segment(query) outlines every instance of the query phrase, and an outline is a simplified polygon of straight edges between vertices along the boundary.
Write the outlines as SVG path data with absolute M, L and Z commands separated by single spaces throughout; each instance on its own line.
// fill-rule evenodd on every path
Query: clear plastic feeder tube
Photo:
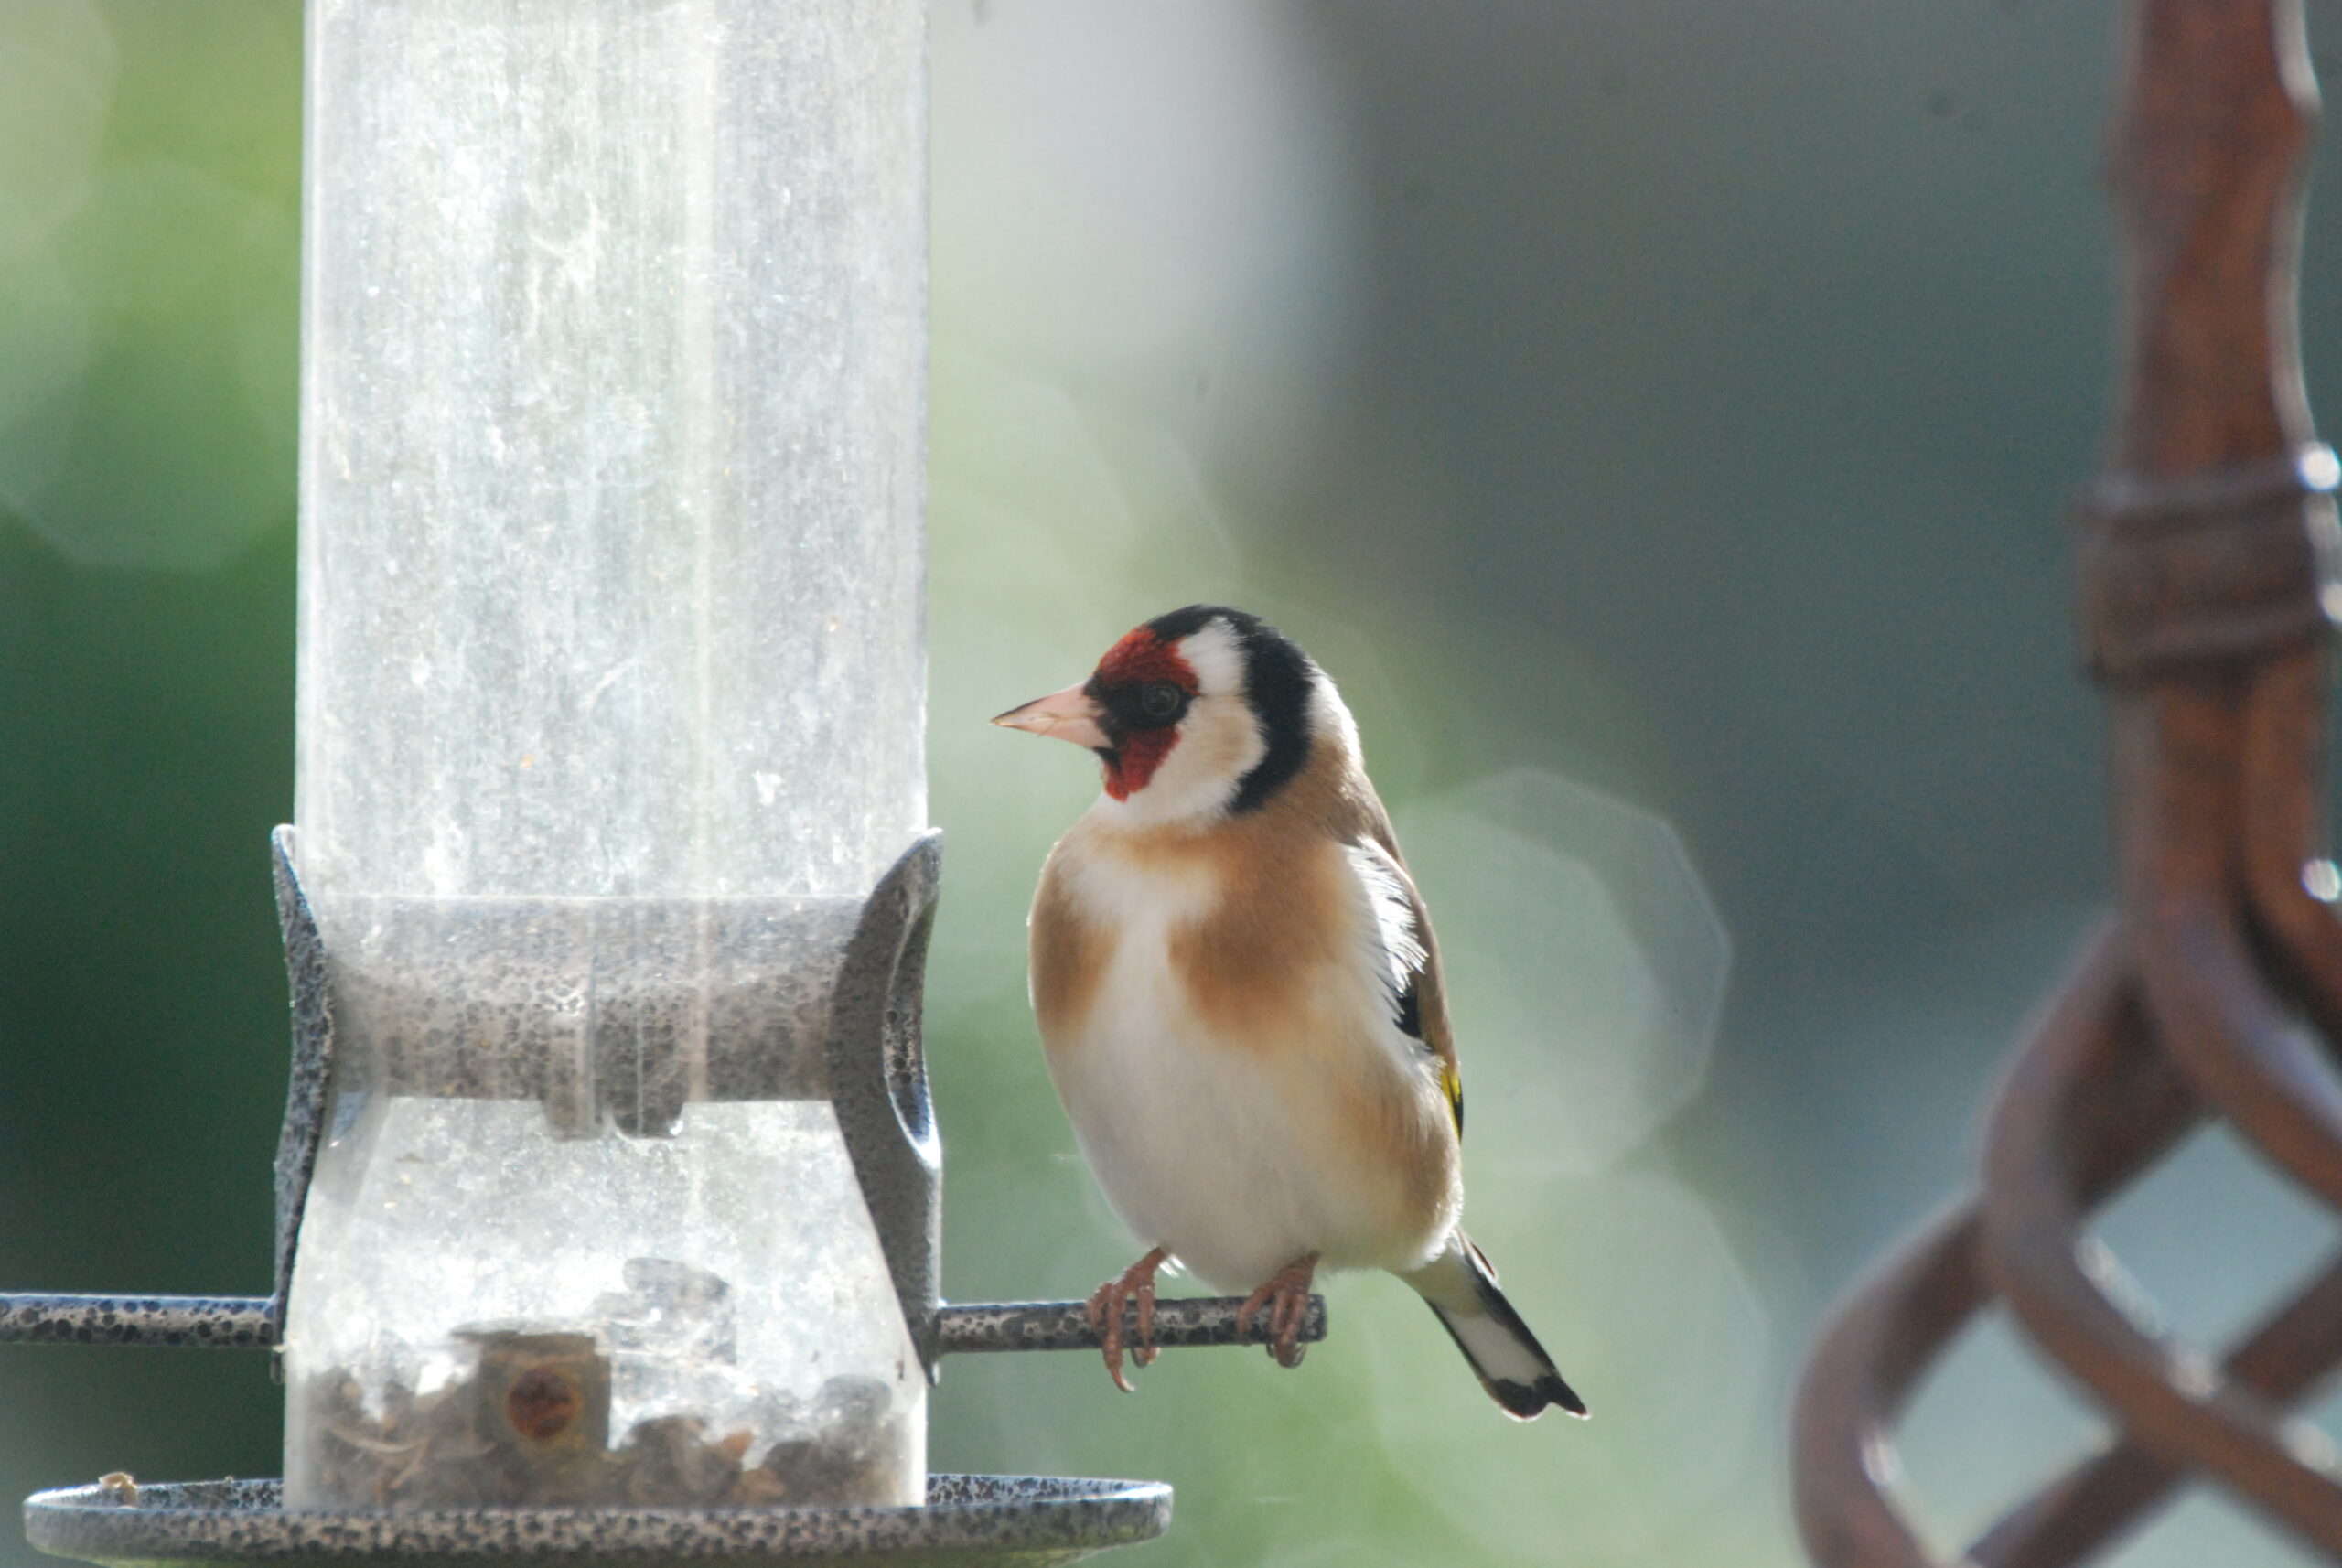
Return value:
M 924 825 L 922 592 L 925 39 L 919 0 L 309 0 L 295 860 L 326 941 L 336 1011 L 334 1095 L 301 1237 L 285 1332 L 288 1500 L 294 1507 L 915 1502 L 923 1493 L 924 1380 L 832 1108 L 822 1049 L 827 984 L 863 897 Z
M 311 0 L 308 27 L 297 818 L 302 876 L 309 887 L 435 896 L 861 895 L 924 824 L 922 585 L 924 238 L 923 7 L 908 0 Z

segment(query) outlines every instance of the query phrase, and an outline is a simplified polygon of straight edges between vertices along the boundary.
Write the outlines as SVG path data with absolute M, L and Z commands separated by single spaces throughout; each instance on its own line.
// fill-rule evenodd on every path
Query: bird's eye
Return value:
M 1148 719 L 1164 720 L 1172 717 L 1180 707 L 1182 693 L 1176 685 L 1168 682 L 1154 682 L 1144 685 L 1139 695 L 1141 711 Z

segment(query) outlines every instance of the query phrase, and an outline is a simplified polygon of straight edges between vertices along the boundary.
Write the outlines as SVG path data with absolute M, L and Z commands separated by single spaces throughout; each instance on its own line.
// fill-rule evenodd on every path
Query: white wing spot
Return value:
M 1426 950 L 1416 934 L 1413 905 L 1407 886 L 1389 862 L 1369 845 L 1350 845 L 1348 853 L 1363 887 L 1373 920 L 1366 934 L 1373 945 L 1372 966 L 1388 983 L 1394 1015 L 1413 975 L 1424 966 Z

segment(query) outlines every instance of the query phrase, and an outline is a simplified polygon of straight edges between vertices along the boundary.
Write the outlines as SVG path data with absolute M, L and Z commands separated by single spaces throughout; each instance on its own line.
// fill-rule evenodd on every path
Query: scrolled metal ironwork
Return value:
M 2109 169 L 2126 238 L 2125 371 L 2105 471 L 2077 510 L 2084 658 L 2109 690 L 2120 908 L 2044 1009 L 1989 1111 L 1979 1190 L 1933 1220 L 1849 1294 L 1816 1342 L 1793 1415 L 1797 1513 L 1811 1556 L 1826 1568 L 1934 1568 L 1894 1495 L 1893 1424 L 1934 1363 L 1986 1305 L 2003 1301 L 2034 1345 L 2114 1422 L 2111 1445 L 2036 1491 L 1961 1555 L 1978 1568 L 2062 1568 L 2105 1548 L 2192 1479 L 2209 1479 L 2317 1551 L 2342 1559 L 2342 1466 L 2291 1410 L 2342 1362 L 2342 1257 L 2337 1257 L 2216 1359 L 2165 1338 L 2126 1313 L 2100 1245 L 2083 1235 L 2090 1215 L 2208 1118 L 2218 1118 L 2308 1194 L 2342 1211 L 2342 927 L 2329 900 L 2342 878 L 2321 855 L 2326 636 L 2338 604 L 2334 455 L 2310 438 L 2293 316 L 2302 167 L 2315 108 L 2298 0 L 2133 0 Z

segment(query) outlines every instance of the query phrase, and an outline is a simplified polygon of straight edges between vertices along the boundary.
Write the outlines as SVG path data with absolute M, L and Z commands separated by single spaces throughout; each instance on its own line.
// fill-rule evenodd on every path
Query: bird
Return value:
M 1493 1400 L 1514 1419 L 1587 1409 L 1499 1287 L 1496 1272 L 1461 1227 L 1463 1090 L 1436 938 L 1384 808 L 1364 769 L 1356 724 L 1328 675 L 1296 645 L 1256 614 L 1199 603 L 1154 618 L 1117 640 L 1082 682 L 997 714 L 994 725 L 1069 742 L 1096 754 L 1103 788 L 1046 857 L 1028 924 L 1030 994 L 1050 1075 L 1085 1158 L 1113 1210 L 1150 1250 L 1087 1301 L 1111 1379 L 1125 1391 L 1126 1307 L 1136 1307 L 1129 1359 L 1149 1365 L 1157 1272 L 1170 1264 L 1242 1301 L 1239 1329 L 1261 1322 L 1271 1356 L 1286 1368 L 1300 1364 L 1299 1334 L 1317 1272 L 1382 1268 L 1425 1299 Z

